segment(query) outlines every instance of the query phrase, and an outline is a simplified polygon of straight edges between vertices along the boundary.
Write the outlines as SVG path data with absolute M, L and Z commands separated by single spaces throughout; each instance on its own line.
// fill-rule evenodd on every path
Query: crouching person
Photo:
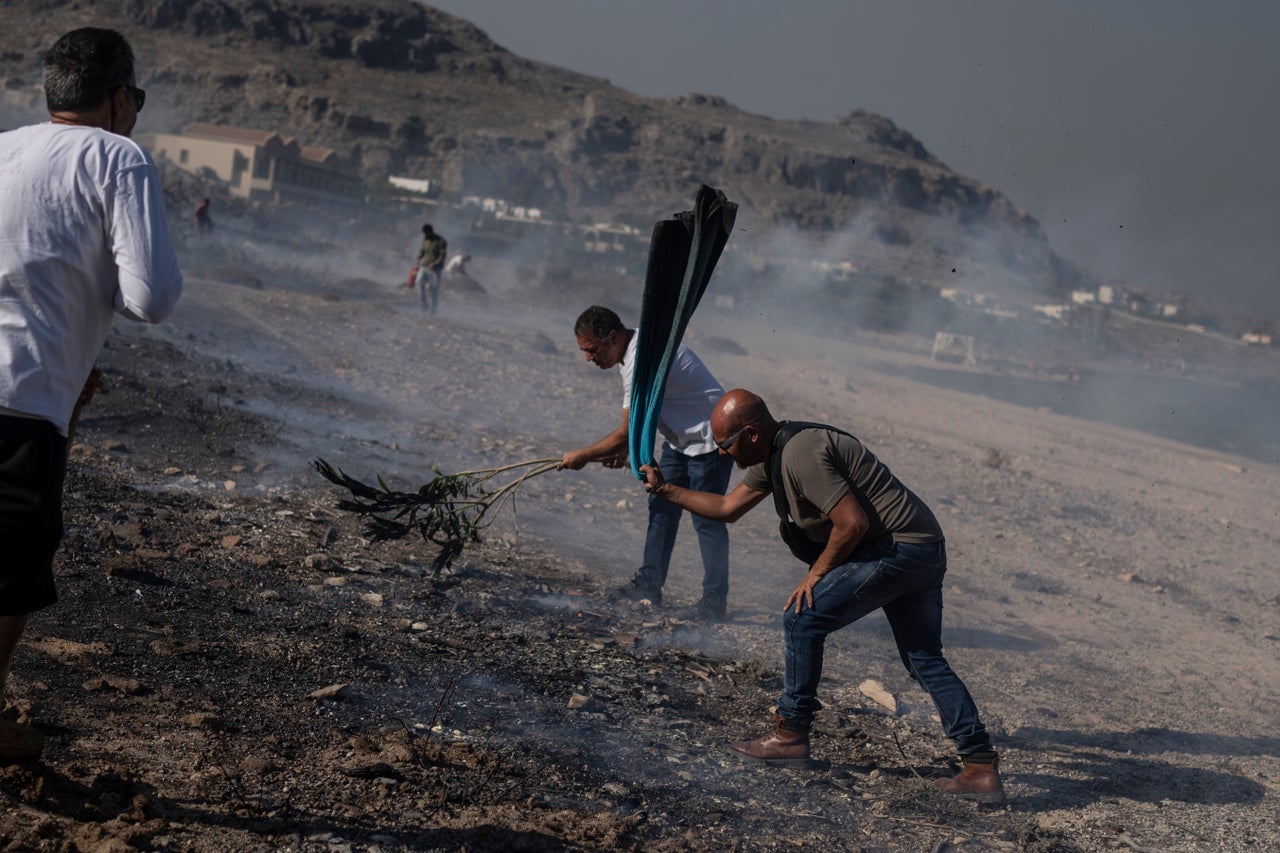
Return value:
M 785 603 L 785 681 L 772 731 L 758 739 L 731 743 L 729 748 L 745 757 L 788 767 L 809 764 L 809 732 L 819 705 L 817 697 L 826 636 L 880 608 L 884 610 L 907 671 L 933 698 L 946 734 L 954 742 L 964 769 L 957 777 L 936 782 L 945 793 L 986 803 L 1001 803 L 1005 797 L 995 752 L 970 693 L 943 656 L 941 645 L 942 582 L 946 569 L 944 536 L 931 510 L 855 437 L 828 425 L 775 421 L 761 397 L 739 388 L 724 394 L 711 413 L 711 427 L 718 449 L 746 471 L 740 484 L 726 496 L 693 491 L 664 482 L 658 469 L 645 465 L 646 490 L 703 517 L 732 523 L 773 494 L 783 537 L 794 553 L 811 567 Z

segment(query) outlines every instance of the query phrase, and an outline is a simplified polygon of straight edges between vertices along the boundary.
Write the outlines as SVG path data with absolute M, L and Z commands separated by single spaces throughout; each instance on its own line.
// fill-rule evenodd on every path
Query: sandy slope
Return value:
M 689 341 L 722 337 L 738 343 L 749 355 L 702 353 L 724 383 L 756 389 L 781 416 L 830 420 L 858 433 L 940 512 L 952 548 L 947 634 L 952 653 L 990 716 L 1003 722 L 1012 744 L 1011 766 L 1034 765 L 1041 750 L 1065 748 L 1110 755 L 1087 770 L 1113 795 L 1159 799 L 1163 776 L 1211 762 L 1215 773 L 1255 791 L 1252 803 L 1221 802 L 1214 792 L 1169 791 L 1191 824 L 1204 819 L 1197 812 L 1219 805 L 1272 820 L 1279 774 L 1273 729 L 1280 701 L 1280 588 L 1275 559 L 1280 539 L 1280 473 L 1273 467 L 1109 427 L 942 390 L 877 373 L 879 362 L 913 358 L 890 350 L 830 341 L 718 315 L 708 308 L 696 319 Z M 620 394 L 617 378 L 580 361 L 568 333 L 573 311 L 540 311 L 509 296 L 482 306 L 446 302 L 444 316 L 429 322 L 401 294 L 373 294 L 367 303 L 344 303 L 336 318 L 325 301 L 290 294 L 287 312 L 272 291 L 235 292 L 236 321 L 228 324 L 223 286 L 196 286 L 172 332 L 195 335 L 200 347 L 250 361 L 239 336 L 258 336 L 263 358 L 287 358 L 309 377 L 370 398 L 371 421 L 354 412 L 371 441 L 398 445 L 387 461 L 410 477 L 423 458 L 458 467 L 484 455 L 492 439 L 528 447 L 532 454 L 552 456 L 613 426 Z M 626 475 L 600 471 L 542 485 L 523 506 L 532 533 L 598 560 L 598 571 L 626 580 L 640 551 L 643 496 Z M 738 614 L 764 615 L 781 604 L 797 571 L 773 539 L 774 521 L 759 510 L 736 527 L 732 604 Z M 878 621 L 848 632 L 832 671 L 855 683 L 867 672 L 912 696 Z M 688 601 L 696 596 L 698 561 L 690 532 L 683 535 L 674 592 Z M 1193 773 L 1179 788 L 1215 784 Z M 1057 796 L 1048 778 L 1040 783 L 1048 806 Z M 1135 779 L 1133 753 L 1152 778 Z M 217 318 L 215 326 L 201 330 L 196 314 Z M 555 512 L 536 504 L 559 500 Z
M 831 342 L 707 309 L 696 318 L 689 340 L 726 385 L 756 389 L 782 417 L 828 420 L 858 434 L 935 508 L 947 532 L 950 555 L 946 638 L 953 663 L 968 682 L 1004 750 L 1010 791 L 1026 819 L 1089 850 L 1126 846 L 1166 850 L 1268 849 L 1280 846 L 1280 740 L 1274 732 L 1280 697 L 1280 588 L 1275 557 L 1280 540 L 1280 469 L 1135 433 L 892 378 L 881 368 L 919 356 L 868 342 Z M 214 391 L 221 404 L 280 422 L 279 443 L 254 486 L 267 498 L 316 487 L 305 461 L 323 455 L 361 477 L 378 472 L 401 485 L 417 485 L 433 462 L 448 470 L 559 453 L 602 435 L 618 419 L 620 381 L 581 361 L 569 331 L 577 307 L 539 304 L 514 290 L 497 290 L 490 301 L 444 297 L 441 317 L 425 318 L 406 291 L 359 280 L 296 288 L 247 288 L 205 277 L 197 268 L 176 318 L 160 330 L 121 326 L 117 349 L 140 337 L 159 340 L 245 380 Z M 494 538 L 551 555 L 601 589 L 626 581 L 636 566 L 643 535 L 643 491 L 624 473 L 597 470 L 545 476 L 525 487 L 517 519 L 503 519 Z M 780 665 L 776 614 L 800 571 L 778 542 L 767 504 L 733 528 L 732 622 L 704 641 L 715 655 Z M 877 678 L 903 699 L 910 723 L 937 734 L 926 699 L 902 673 L 882 619 L 875 617 L 840 634 L 828 655 L 830 723 L 863 701 L 855 689 L 864 678 Z M 694 600 L 701 570 L 691 529 L 682 533 L 668 595 L 675 604 Z M 203 487 L 170 479 L 157 488 L 199 492 Z M 163 453 L 134 438 L 134 453 Z M 477 276 L 501 271 L 477 261 Z

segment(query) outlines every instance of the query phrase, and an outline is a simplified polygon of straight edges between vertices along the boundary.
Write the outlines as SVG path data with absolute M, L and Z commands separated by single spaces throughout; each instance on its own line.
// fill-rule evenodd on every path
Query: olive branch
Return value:
M 414 493 L 390 489 L 379 474 L 376 487 L 356 479 L 318 457 L 311 464 L 324 478 L 350 491 L 351 498 L 340 499 L 336 508 L 354 513 L 365 519 L 365 533 L 373 542 L 400 539 L 415 530 L 427 541 L 440 547 L 432 565 L 436 572 L 450 566 L 468 544 L 480 541 L 480 532 L 492 523 L 498 511 L 513 498 L 518 488 L 531 477 L 557 469 L 561 460 L 557 458 L 538 459 L 497 467 L 446 474 L 432 464 L 433 478 Z M 497 487 L 489 485 L 494 478 L 513 471 L 522 471 L 515 478 Z

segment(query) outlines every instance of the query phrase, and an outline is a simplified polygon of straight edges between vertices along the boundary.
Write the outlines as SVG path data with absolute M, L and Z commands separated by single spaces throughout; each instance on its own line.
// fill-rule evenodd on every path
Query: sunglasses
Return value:
M 146 97 L 146 93 L 144 89 L 128 84 L 121 84 L 127 90 L 135 105 L 135 112 L 141 112 L 145 103 Z
M 728 453 L 732 447 L 744 430 L 757 425 L 758 421 L 748 423 L 722 441 L 714 441 L 715 445 L 722 451 Z

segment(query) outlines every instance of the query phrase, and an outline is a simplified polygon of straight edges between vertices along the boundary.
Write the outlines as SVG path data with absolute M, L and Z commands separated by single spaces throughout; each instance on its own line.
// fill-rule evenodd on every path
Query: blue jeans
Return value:
M 649 520 L 643 555 L 643 564 L 637 575 L 637 584 L 647 589 L 661 590 L 666 581 L 677 532 L 683 511 L 681 507 L 655 495 L 649 495 Z M 714 450 L 710 453 L 694 456 L 684 455 L 664 443 L 659 466 L 664 481 L 689 489 L 725 494 L 733 469 L 732 458 Z M 722 607 L 727 600 L 728 580 L 729 537 L 726 524 L 691 515 L 694 528 L 698 536 L 704 568 L 703 599 Z
M 942 582 L 946 569 L 945 545 L 941 542 L 923 545 L 889 543 L 859 545 L 848 561 L 823 577 L 814 589 L 814 608 L 805 607 L 798 616 L 791 608 L 784 617 L 785 647 L 785 670 L 783 691 L 777 712 L 794 727 L 807 731 L 820 705 L 816 696 L 822 668 L 824 644 L 827 635 L 882 607 L 909 675 L 929 693 L 938 711 L 945 734 L 954 741 L 960 756 L 992 750 L 991 743 L 970 693 L 943 656 L 941 644 Z
M 420 266 L 415 283 L 418 288 L 422 307 L 429 310 L 430 316 L 435 316 L 436 312 L 441 279 L 441 269 L 430 269 Z

